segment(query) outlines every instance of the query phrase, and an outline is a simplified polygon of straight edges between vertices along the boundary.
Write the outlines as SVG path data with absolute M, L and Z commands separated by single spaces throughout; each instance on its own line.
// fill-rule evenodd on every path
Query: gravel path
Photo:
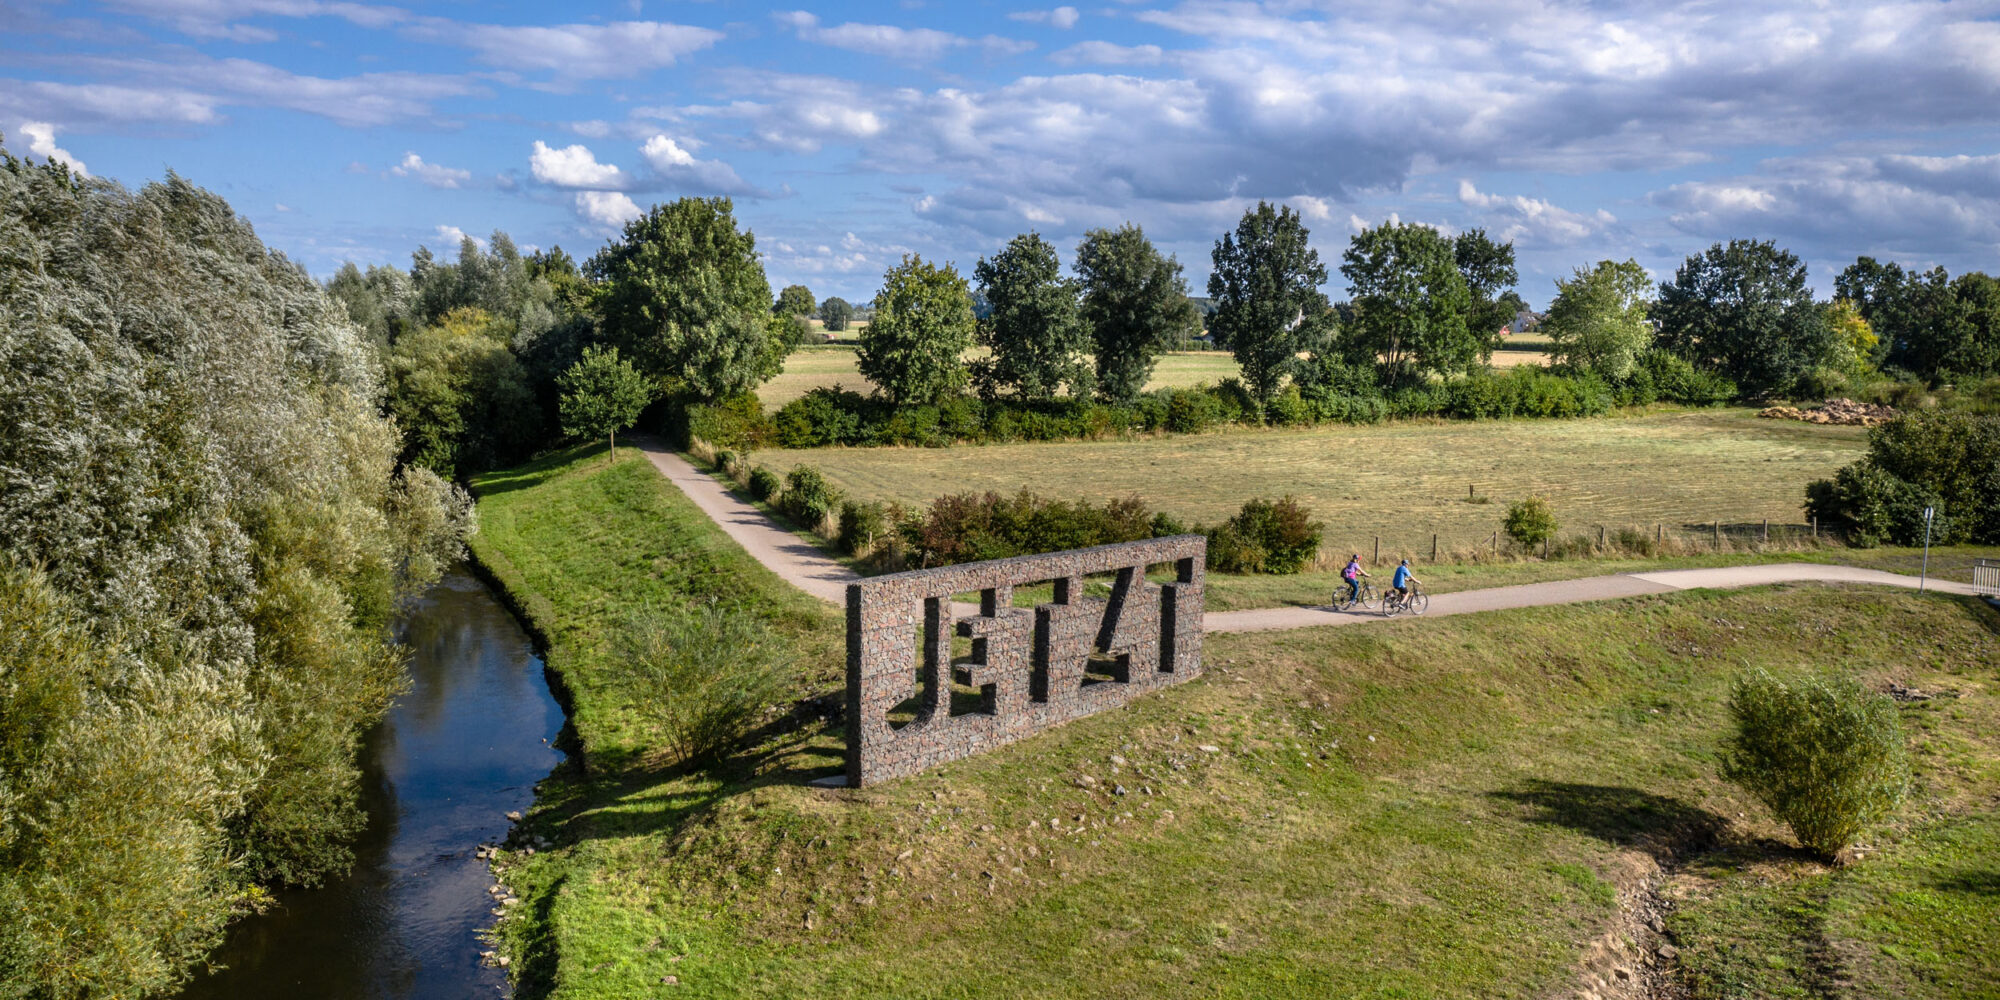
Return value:
M 1434 595 L 1426 617 L 1603 600 L 1700 588 L 1726 589 L 1789 582 L 1841 582 L 1917 588 L 1918 578 L 1881 571 L 1811 563 L 1787 563 L 1736 567 L 1608 575 Z M 786 581 L 827 603 L 845 604 L 845 586 L 859 576 L 821 552 L 818 547 L 783 528 L 657 440 L 643 439 L 636 442 L 656 468 L 752 555 Z M 1282 607 L 1205 614 L 1204 625 L 1209 632 L 1240 632 L 1351 624 L 1385 620 L 1377 611 L 1338 612 L 1330 607 Z M 1930 579 L 1928 589 L 1951 594 L 1975 594 L 1969 583 Z

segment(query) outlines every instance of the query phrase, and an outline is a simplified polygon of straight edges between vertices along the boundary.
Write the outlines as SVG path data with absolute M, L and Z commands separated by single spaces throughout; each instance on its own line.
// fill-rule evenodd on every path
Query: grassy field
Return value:
M 874 387 L 858 373 L 854 351 L 846 346 L 798 349 L 788 356 L 783 372 L 756 391 L 767 410 L 774 410 L 818 387 L 839 384 L 855 391 L 870 392 Z M 1239 373 L 1239 367 L 1228 352 L 1213 351 L 1172 352 L 1161 357 L 1146 388 L 1189 387 L 1199 383 L 1213 384 Z
M 1637 525 L 1695 532 L 1710 521 L 1798 523 L 1804 485 L 1861 456 L 1866 441 L 1863 429 L 1757 419 L 1746 409 L 1665 412 L 1572 421 L 1429 421 L 1289 430 L 1247 429 L 1127 440 L 919 449 L 897 448 L 778 450 L 759 453 L 755 460 L 782 472 L 799 463 L 815 465 L 849 495 L 918 505 L 948 492 L 1029 489 L 1052 496 L 1103 499 L 1137 494 L 1150 506 L 1192 521 L 1218 522 L 1252 497 L 1296 494 L 1327 524 L 1326 548 L 1373 553 L 1373 538 L 1381 536 L 1384 552 L 1428 552 L 1432 532 L 1445 550 L 1474 548 L 1499 528 L 1507 502 L 1536 493 L 1550 500 L 1565 527 Z M 1468 503 L 1468 490 L 1490 503 Z
M 2000 618 L 1971 600 L 1804 587 L 1673 596 L 1376 626 L 1209 638 L 1206 678 L 984 756 L 864 791 L 811 790 L 805 780 L 839 770 L 839 723 L 795 714 L 726 762 L 697 771 L 653 767 L 637 723 L 585 741 L 622 751 L 555 775 L 526 822 L 550 847 L 503 856 L 501 874 L 527 904 L 498 931 L 525 997 L 599 998 L 672 994 L 703 997 L 1518 997 L 1574 994 L 1592 960 L 1634 931 L 1620 904 L 1641 899 L 1662 858 L 1671 860 L 1669 923 L 1688 983 L 1702 996 L 1822 995 L 1820 976 L 1859 996 L 1981 997 L 2000 989 L 2000 967 L 1984 943 L 2000 933 L 1994 797 L 2000 794 Z M 660 480 L 587 451 L 481 480 L 482 554 L 562 651 L 600 644 L 632 603 L 725 594 L 748 610 L 787 617 L 798 654 L 832 691 L 839 630 L 730 553 L 720 533 Z M 1834 670 L 1955 695 L 1902 708 L 1921 772 L 1914 796 L 1892 824 L 1866 832 L 1867 859 L 1839 870 L 1799 858 L 1763 810 L 1713 776 L 1728 683 L 1748 665 L 1788 672 Z M 594 657 L 574 698 L 593 729 L 642 716 L 643 693 L 617 682 L 615 663 Z

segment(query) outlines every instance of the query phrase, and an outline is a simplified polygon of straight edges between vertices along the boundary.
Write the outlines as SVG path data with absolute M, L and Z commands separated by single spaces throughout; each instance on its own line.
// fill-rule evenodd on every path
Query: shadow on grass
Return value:
M 1614 844 L 1639 848 L 1664 863 L 1690 851 L 1701 851 L 1713 845 L 1728 822 L 1723 816 L 1674 798 L 1625 787 L 1534 780 L 1517 789 L 1488 793 L 1493 797 L 1527 807 L 1527 821 L 1570 828 Z
M 2000 901 L 2000 871 L 1962 871 L 1952 877 L 1935 880 L 1932 884 L 1935 888 L 1941 891 L 1967 894 L 1981 896 Z
M 605 443 L 598 442 L 548 452 L 525 464 L 502 470 L 496 470 L 474 475 L 471 480 L 472 493 L 480 497 L 494 496 L 536 487 L 550 480 L 580 458 L 598 456 L 608 464 Z

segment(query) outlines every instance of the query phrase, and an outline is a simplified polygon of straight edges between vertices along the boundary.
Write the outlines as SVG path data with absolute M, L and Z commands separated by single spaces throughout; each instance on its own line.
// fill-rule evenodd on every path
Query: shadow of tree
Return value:
M 1570 828 L 1614 844 L 1638 848 L 1665 862 L 1691 851 L 1699 851 L 1713 846 L 1728 822 L 1719 814 L 1680 800 L 1627 787 L 1533 780 L 1518 788 L 1488 793 L 1491 797 L 1518 804 L 1527 810 L 1526 821 Z
M 1942 891 L 1963 893 L 2000 899 L 2000 871 L 1983 870 L 1979 871 L 1964 871 L 1950 877 L 1936 880 L 1932 883 L 1934 887 Z

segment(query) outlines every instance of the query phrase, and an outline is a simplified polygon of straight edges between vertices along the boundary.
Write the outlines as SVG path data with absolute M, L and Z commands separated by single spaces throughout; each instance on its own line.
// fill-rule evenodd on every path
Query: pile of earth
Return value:
M 1788 406 L 1769 407 L 1759 412 L 1759 417 L 1797 420 L 1820 424 L 1874 426 L 1885 422 L 1896 416 L 1895 409 L 1886 405 L 1861 403 L 1845 398 L 1829 399 L 1821 406 L 1804 409 Z

